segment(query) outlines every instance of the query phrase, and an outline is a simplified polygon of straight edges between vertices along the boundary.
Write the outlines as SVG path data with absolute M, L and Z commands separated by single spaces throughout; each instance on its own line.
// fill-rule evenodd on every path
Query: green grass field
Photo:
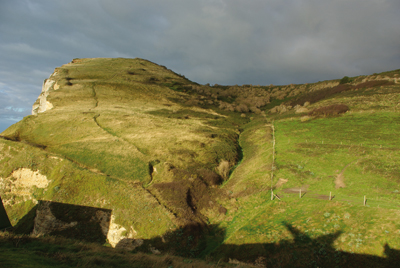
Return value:
M 317 262 L 325 267 L 335 267 L 341 264 L 358 265 L 351 254 L 386 257 L 385 245 L 396 249 L 400 249 L 399 200 L 399 168 L 395 165 L 399 160 L 399 140 L 393 139 L 398 131 L 399 125 L 393 124 L 399 115 L 383 111 L 371 113 L 354 113 L 332 118 L 323 118 L 302 122 L 298 118 L 279 120 L 275 121 L 276 154 L 273 187 L 280 200 L 275 197 L 272 202 L 270 193 L 271 179 L 270 173 L 272 162 L 271 126 L 262 121 L 255 121 L 241 135 L 241 145 L 244 145 L 244 159 L 223 189 L 232 189 L 232 198 L 223 204 L 229 209 L 226 217 L 220 221 L 219 228 L 224 228 L 224 241 L 214 245 L 214 256 L 244 259 L 255 259 L 263 255 L 268 261 L 268 265 L 291 265 L 310 267 L 318 257 L 315 252 L 322 251 L 324 256 L 335 257 L 335 261 L 330 264 Z M 340 173 L 344 174 L 344 188 L 336 188 L 335 179 Z M 277 188 L 275 186 L 281 178 L 288 181 Z M 378 268 L 382 261 L 371 260 Z M 253 186 L 252 194 L 246 194 L 246 190 Z M 368 196 L 366 206 L 363 205 L 364 195 Z M 330 191 L 334 199 L 329 201 Z M 243 187 L 236 193 L 239 184 Z M 302 199 L 298 196 L 302 188 Z

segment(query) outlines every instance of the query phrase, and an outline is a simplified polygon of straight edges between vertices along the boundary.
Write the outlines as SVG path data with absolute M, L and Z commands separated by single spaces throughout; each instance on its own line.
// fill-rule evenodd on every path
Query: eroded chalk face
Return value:
M 0 186 L 6 194 L 3 195 L 3 201 L 4 205 L 13 205 L 17 203 L 26 201 L 31 199 L 34 203 L 38 203 L 37 202 L 33 195 L 35 188 L 46 189 L 50 182 L 45 175 L 42 175 L 39 170 L 34 171 L 28 168 L 21 168 L 14 171 L 9 177 L 5 178 L 0 178 Z M 13 196 L 21 197 L 19 198 L 7 198 Z
M 42 89 L 42 91 L 32 108 L 32 115 L 37 115 L 38 113 L 42 113 L 53 108 L 53 105 L 46 99 L 49 94 L 50 89 L 52 89 L 55 83 L 55 81 L 50 79 L 46 79 L 43 84 Z

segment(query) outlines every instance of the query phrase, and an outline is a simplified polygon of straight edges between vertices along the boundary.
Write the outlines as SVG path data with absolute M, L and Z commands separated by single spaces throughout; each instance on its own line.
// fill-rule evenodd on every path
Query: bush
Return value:
M 242 104 L 240 104 L 234 109 L 238 112 L 245 113 L 249 112 L 249 109 L 246 104 L 240 103 Z
M 352 81 L 348 76 L 345 76 L 340 80 L 339 84 L 343 84 L 350 83 Z

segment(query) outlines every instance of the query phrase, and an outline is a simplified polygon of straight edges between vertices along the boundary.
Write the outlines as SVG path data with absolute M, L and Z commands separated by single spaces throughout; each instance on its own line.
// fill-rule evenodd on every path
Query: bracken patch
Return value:
M 322 107 L 315 109 L 309 113 L 309 115 L 314 116 L 318 116 L 322 115 L 325 116 L 329 116 L 341 114 L 346 112 L 350 109 L 349 108 L 347 105 L 341 104 L 334 104 L 336 105 L 331 105 Z

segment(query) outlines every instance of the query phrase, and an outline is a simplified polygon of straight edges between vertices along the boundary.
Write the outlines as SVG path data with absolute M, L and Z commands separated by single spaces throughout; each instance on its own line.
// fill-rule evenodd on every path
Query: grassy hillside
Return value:
M 232 189 L 244 181 L 243 188 L 232 194 L 236 201 L 226 201 L 225 206 L 229 207 L 227 216 L 220 225 L 224 227 L 225 237 L 212 254 L 216 257 L 234 257 L 243 260 L 254 260 L 262 258 L 267 266 L 326 267 L 387 267 L 391 258 L 399 260 L 400 237 L 399 214 L 399 190 L 400 169 L 397 164 L 400 160 L 400 140 L 396 138 L 399 131 L 400 85 L 381 83 L 370 83 L 371 87 L 348 85 L 351 90 L 328 95 L 307 107 L 308 113 L 297 113 L 293 110 L 268 116 L 267 120 L 253 121 L 240 138 L 244 148 L 244 159 L 223 188 Z M 349 111 L 342 115 L 313 112 L 324 107 L 338 104 L 348 106 Z M 318 94 L 318 90 L 296 97 L 305 101 Z M 275 138 L 274 164 L 272 158 L 273 138 Z M 398 71 L 388 73 L 393 77 L 398 77 Z M 271 187 L 276 195 L 271 202 Z M 287 105 L 294 103 L 291 99 L 283 103 Z M 364 207 L 364 195 L 367 201 Z
M 274 86 L 244 86 L 199 85 L 163 67 L 142 59 L 77 59 L 56 69 L 46 83 L 52 83 L 44 100 L 48 102 L 46 111 L 25 118 L 2 133 L 0 141 L 0 193 L 11 221 L 22 232 L 32 232 L 38 199 L 73 205 L 109 209 L 113 216 L 108 229 L 118 232 L 123 240 L 144 241 L 134 251 L 154 252 L 154 248 L 164 253 L 234 263 L 245 262 L 266 266 L 329 267 L 355 267 L 373 263 L 378 267 L 387 265 L 399 257 L 400 241 L 399 210 L 400 148 L 398 116 L 400 99 L 399 70 L 378 74 L 300 85 Z M 271 201 L 271 188 L 275 196 Z
M 270 173 L 272 165 L 266 165 L 271 158 L 271 135 L 260 137 L 260 131 L 251 131 L 249 136 L 240 136 L 248 141 L 256 140 L 258 144 L 257 149 L 263 149 L 263 154 L 257 150 L 251 151 L 254 155 L 245 153 L 242 163 L 225 186 L 229 190 L 229 182 L 255 177 L 244 184 L 248 193 L 239 191 L 231 195 L 236 199 L 225 201 L 228 213 L 219 226 L 224 228 L 224 240 L 213 248 L 215 258 L 236 258 L 242 260 L 256 260 L 262 257 L 267 266 L 326 267 L 387 267 L 388 249 L 399 249 L 400 221 L 399 204 L 399 169 L 395 163 L 399 161 L 399 143 L 393 139 L 397 130 L 396 126 L 392 127 L 382 119 L 388 117 L 388 113 L 378 114 L 376 118 L 363 114 L 351 114 L 333 118 L 323 118 L 302 122 L 298 118 L 274 120 L 276 144 L 275 150 L 276 158 L 273 171 L 272 189 L 277 196 L 271 201 L 270 189 L 271 181 Z M 374 143 L 367 138 L 377 126 L 373 127 L 378 118 L 380 132 L 375 131 L 375 137 L 382 145 Z M 344 129 L 343 125 L 348 126 L 348 132 L 333 137 L 334 129 Z M 352 140 L 362 140 L 363 144 L 349 145 Z M 271 127 L 260 122 L 258 129 L 267 129 Z M 358 129 L 370 125 L 369 132 Z M 240 169 L 244 169 L 248 172 L 243 178 Z M 367 198 L 366 206 L 363 205 L 364 194 Z M 247 190 L 257 184 L 256 190 Z M 258 171 L 268 169 L 257 176 Z M 394 258 L 400 258 L 398 250 L 396 254 Z M 244 148 L 252 148 L 250 143 Z M 257 183 L 261 180 L 265 181 L 261 185 Z M 333 199 L 329 201 L 330 191 Z M 393 133 L 385 137 L 384 133 Z
M 238 115 L 228 116 L 200 106 L 188 106 L 183 103 L 193 97 L 181 91 L 195 84 L 165 68 L 144 60 L 106 59 L 82 59 L 58 68 L 49 79 L 56 81 L 47 98 L 55 108 L 26 118 L 3 132 L 5 153 L 16 155 L 11 162 L 3 158 L 2 178 L 7 178 L 16 167 L 27 167 L 38 170 L 52 182 L 43 195 L 35 193 L 35 199 L 40 199 L 113 209 L 116 221 L 129 229 L 130 224 L 138 234 L 138 238 L 147 238 L 162 233 L 167 229 L 187 222 L 186 214 L 192 214 L 189 205 L 179 203 L 190 188 L 208 187 L 208 179 L 216 177 L 216 184 L 221 178 L 214 170 L 222 160 L 234 166 L 238 159 L 237 147 L 238 127 L 247 121 Z M 32 207 L 24 202 L 15 201 L 16 206 L 24 206 L 23 211 L 14 207 L 11 218 L 14 223 Z M 164 188 L 180 191 L 171 197 Z M 202 222 L 201 217 L 192 217 L 189 221 Z M 148 206 L 146 215 L 137 212 Z M 28 154 L 17 154 L 21 150 L 33 151 Z M 180 187 L 175 186 L 177 180 Z

